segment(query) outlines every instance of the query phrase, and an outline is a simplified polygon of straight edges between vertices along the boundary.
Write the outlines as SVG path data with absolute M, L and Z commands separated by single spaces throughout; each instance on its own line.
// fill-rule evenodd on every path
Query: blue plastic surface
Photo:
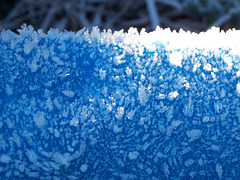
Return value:
M 83 30 L 76 33 L 52 30 L 45 34 L 40 30 L 35 32 L 32 27 L 23 26 L 18 34 L 3 30 L 0 35 L 0 173 L 1 179 L 27 179 L 31 178 L 42 179 L 176 179 L 240 179 L 240 104 L 239 100 L 240 88 L 239 78 L 240 74 L 239 56 L 233 52 L 231 48 L 225 48 L 218 44 L 218 49 L 190 48 L 181 47 L 173 49 L 168 43 L 157 41 L 148 45 L 139 40 L 142 36 L 131 30 L 127 33 L 119 32 L 107 32 L 101 33 L 95 29 L 89 33 Z

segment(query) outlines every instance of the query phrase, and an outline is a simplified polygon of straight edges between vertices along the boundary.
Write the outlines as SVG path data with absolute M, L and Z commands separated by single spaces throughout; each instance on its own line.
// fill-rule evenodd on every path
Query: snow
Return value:
M 139 33 L 133 28 L 127 32 L 119 31 L 106 31 L 100 32 L 96 27 L 91 31 L 81 30 L 77 33 L 64 31 L 60 32 L 52 29 L 46 34 L 40 30 L 36 31 L 31 27 L 22 26 L 18 34 L 3 29 L 0 34 L 0 175 L 2 179 L 34 178 L 45 179 L 150 179 L 187 179 L 191 178 L 208 179 L 239 179 L 240 175 L 238 162 L 240 154 L 239 140 L 240 118 L 240 74 L 239 31 L 220 32 L 215 28 L 209 31 L 198 34 L 184 31 L 172 32 L 168 29 L 158 28 L 154 31 L 149 33 L 143 30 Z

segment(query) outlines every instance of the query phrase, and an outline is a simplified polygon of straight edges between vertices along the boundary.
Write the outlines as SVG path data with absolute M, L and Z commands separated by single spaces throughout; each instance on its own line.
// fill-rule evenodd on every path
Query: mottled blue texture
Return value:
M 113 35 L 109 32 L 100 34 L 96 29 L 91 33 L 80 31 L 76 33 L 51 30 L 47 35 L 40 31 L 35 31 L 30 27 L 23 27 L 18 34 L 3 30 L 0 35 L 0 173 L 1 179 L 27 178 L 58 179 L 66 178 L 71 179 L 189 179 L 240 179 L 240 109 L 238 82 L 239 84 L 239 57 L 230 53 L 230 49 L 222 49 L 220 45 L 217 50 L 196 49 L 192 50 L 184 48 L 175 51 L 156 41 L 154 50 L 150 50 L 143 45 L 134 44 L 134 40 L 127 44 L 125 34 L 121 33 Z M 171 58 L 178 57 L 177 52 L 183 56 L 180 64 L 171 63 Z M 232 66 L 226 63 L 225 57 L 232 62 Z

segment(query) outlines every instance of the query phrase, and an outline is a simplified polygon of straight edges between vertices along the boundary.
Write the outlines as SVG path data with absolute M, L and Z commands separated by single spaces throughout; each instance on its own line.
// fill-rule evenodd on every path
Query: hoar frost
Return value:
M 126 32 L 121 31 L 112 33 L 110 30 L 101 32 L 96 27 L 90 32 L 82 30 L 76 33 L 67 31 L 61 32 L 52 29 L 46 34 L 40 30 L 35 32 L 33 28 L 24 26 L 17 34 L 5 29 L 0 32 L 0 136 L 0 175 L 2 179 L 34 178 L 47 179 L 51 176 L 54 179 L 149 179 L 187 179 L 191 178 L 208 179 L 239 179 L 240 175 L 239 166 L 239 159 L 240 95 L 239 36 L 240 31 L 219 32 L 216 28 L 199 34 L 182 31 L 174 32 L 158 28 L 154 31 L 149 33 L 143 30 L 139 33 L 133 28 Z

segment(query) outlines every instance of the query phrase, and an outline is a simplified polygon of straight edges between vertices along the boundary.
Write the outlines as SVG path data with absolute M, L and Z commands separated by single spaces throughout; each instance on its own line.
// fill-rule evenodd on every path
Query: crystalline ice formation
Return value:
M 239 51 L 240 43 L 240 32 L 235 30 L 221 33 L 216 28 L 204 33 L 196 34 L 182 31 L 178 33 L 160 29 L 150 33 L 143 31 L 139 33 L 132 27 L 126 34 L 122 31 L 116 32 L 107 31 L 101 32 L 96 28 L 89 32 L 83 29 L 76 33 L 51 30 L 45 35 L 41 30 L 34 31 L 32 27 L 23 26 L 18 35 L 8 30 L 2 30 L 0 37 L 0 179 L 184 179 L 198 178 L 203 179 L 240 179 L 240 173 L 240 107 L 240 55 Z

